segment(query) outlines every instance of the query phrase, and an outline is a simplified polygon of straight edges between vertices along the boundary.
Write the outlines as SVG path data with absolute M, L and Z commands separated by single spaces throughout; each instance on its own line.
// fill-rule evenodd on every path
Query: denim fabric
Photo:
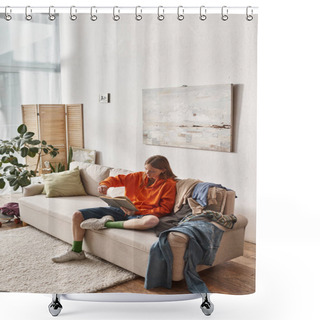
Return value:
M 200 205 L 204 207 L 207 206 L 207 201 L 208 191 L 210 187 L 215 187 L 224 189 L 229 191 L 231 190 L 226 188 L 220 184 L 211 183 L 205 182 L 202 183 L 198 183 L 195 187 L 193 191 L 192 198 L 197 201 Z
M 167 238 L 169 232 L 176 231 L 189 235 L 189 242 L 184 256 L 185 264 L 184 274 L 188 289 L 192 293 L 207 293 L 209 292 L 207 287 L 198 274 L 196 270 L 196 265 L 212 265 L 222 237 L 223 231 L 212 224 L 204 221 L 187 221 L 179 226 L 172 228 L 161 233 L 158 241 L 153 244 L 150 251 L 148 266 L 145 281 L 145 288 L 148 289 L 159 287 L 171 288 L 172 284 L 172 266 L 173 258 L 171 248 Z
M 140 218 L 144 216 L 140 215 L 136 215 L 130 216 L 126 215 L 122 209 L 114 207 L 97 207 L 93 208 L 90 208 L 78 210 L 83 214 L 84 220 L 91 218 L 94 218 L 99 219 L 107 215 L 111 215 L 114 219 L 114 221 L 123 221 L 127 220 Z

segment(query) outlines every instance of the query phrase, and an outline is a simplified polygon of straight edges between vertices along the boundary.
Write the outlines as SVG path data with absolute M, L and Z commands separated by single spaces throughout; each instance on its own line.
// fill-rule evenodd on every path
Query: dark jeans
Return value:
M 122 221 L 139 218 L 143 217 L 143 215 L 134 215 L 132 216 L 126 215 L 122 209 L 114 207 L 97 207 L 93 208 L 90 208 L 78 210 L 82 213 L 84 220 L 86 220 L 91 218 L 95 218 L 99 219 L 107 215 L 109 215 L 113 217 L 115 222 L 116 221 Z

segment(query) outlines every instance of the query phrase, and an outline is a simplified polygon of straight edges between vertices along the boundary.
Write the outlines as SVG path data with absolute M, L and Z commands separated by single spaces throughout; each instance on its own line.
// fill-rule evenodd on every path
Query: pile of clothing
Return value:
M 159 240 L 153 244 L 150 251 L 148 267 L 145 279 L 145 288 L 148 289 L 159 287 L 171 288 L 172 284 L 172 269 L 173 257 L 170 245 L 167 238 L 170 232 L 175 231 L 188 235 L 189 240 L 184 257 L 185 262 L 184 275 L 188 288 L 191 293 L 207 293 L 209 292 L 207 287 L 198 274 L 196 270 L 197 265 L 212 265 L 224 231 L 219 228 L 210 222 L 214 221 L 225 228 L 232 229 L 238 219 L 233 215 L 223 215 L 226 199 L 228 189 L 219 184 L 207 183 L 192 179 L 186 179 L 177 184 L 177 197 L 174 212 L 160 219 L 160 223 L 155 229 L 156 233 L 159 237 Z

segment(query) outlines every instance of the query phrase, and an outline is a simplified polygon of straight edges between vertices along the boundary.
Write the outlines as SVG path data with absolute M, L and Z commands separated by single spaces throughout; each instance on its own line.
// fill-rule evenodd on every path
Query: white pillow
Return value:
M 107 195 L 111 197 L 123 196 L 125 193 L 125 187 L 119 187 L 113 188 L 115 187 L 110 187 L 107 192 Z M 133 172 L 133 171 L 117 168 L 112 168 L 110 171 L 110 172 L 109 176 L 116 176 L 121 174 L 126 175 Z
M 80 174 L 83 185 L 87 194 L 95 196 L 100 196 L 99 192 L 98 191 L 98 187 L 100 182 L 108 177 L 110 172 L 110 167 L 94 164 L 87 163 L 83 162 L 73 161 L 70 164 L 70 170 L 78 166 L 80 170 Z

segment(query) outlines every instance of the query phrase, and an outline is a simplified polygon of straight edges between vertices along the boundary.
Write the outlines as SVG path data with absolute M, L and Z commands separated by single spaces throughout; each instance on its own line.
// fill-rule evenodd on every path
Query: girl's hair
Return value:
M 160 174 L 160 176 L 159 177 L 163 179 L 170 179 L 168 178 L 175 179 L 176 177 L 177 176 L 173 173 L 171 168 L 169 162 L 166 157 L 159 155 L 154 155 L 156 156 L 152 156 L 145 161 L 145 165 L 149 164 L 154 168 L 162 170 L 165 170 L 165 172 Z

